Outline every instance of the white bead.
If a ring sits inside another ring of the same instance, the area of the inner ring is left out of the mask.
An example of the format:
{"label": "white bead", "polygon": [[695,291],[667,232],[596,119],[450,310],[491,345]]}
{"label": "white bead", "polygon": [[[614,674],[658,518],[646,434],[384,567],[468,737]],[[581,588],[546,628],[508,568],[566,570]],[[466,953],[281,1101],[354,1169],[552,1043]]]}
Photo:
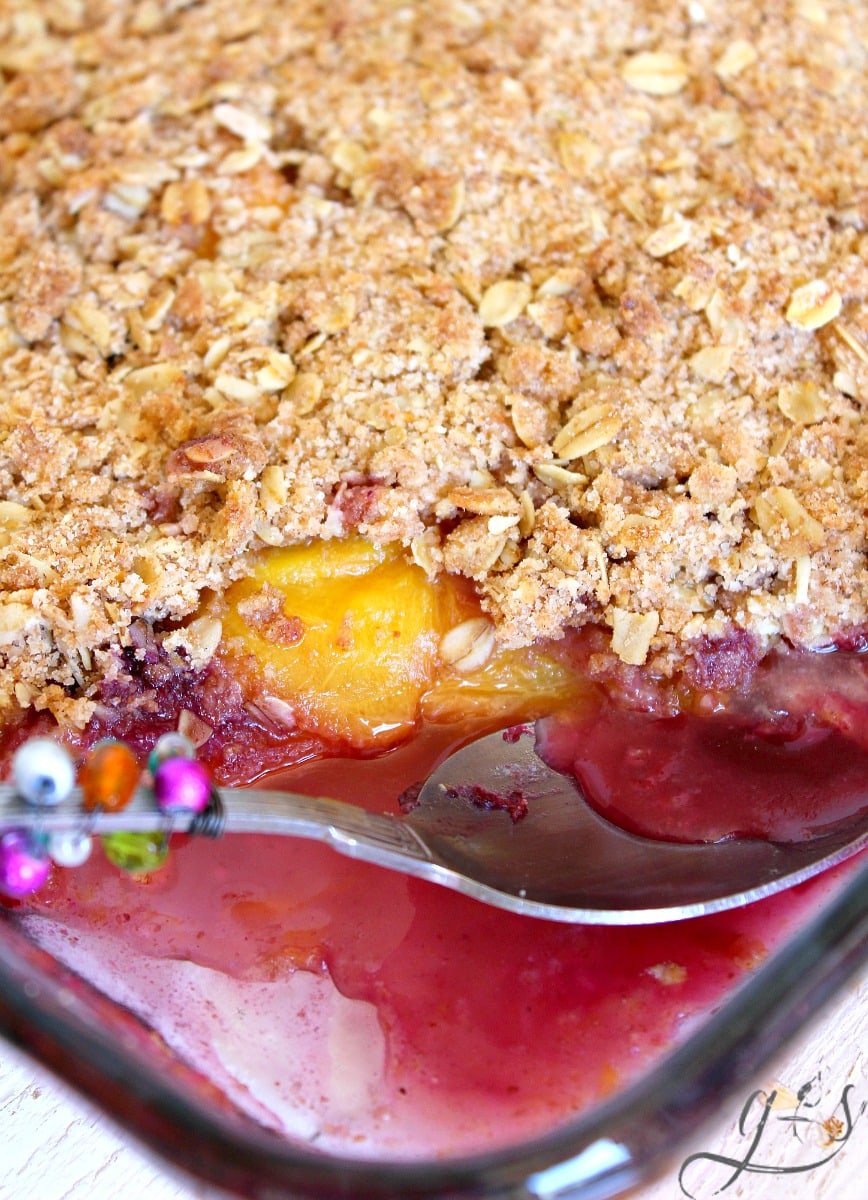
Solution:
{"label": "white bead", "polygon": [[59,804],[69,796],[75,783],[75,772],[72,758],[62,746],[48,738],[34,738],[22,745],[15,753],[12,762],[12,779],[17,792],[26,801],[34,805],[51,806]]}
{"label": "white bead", "polygon": [[49,855],[58,866],[72,868],[80,866],[90,857],[92,849],[92,838],[85,833],[72,831],[48,835],[47,850]]}

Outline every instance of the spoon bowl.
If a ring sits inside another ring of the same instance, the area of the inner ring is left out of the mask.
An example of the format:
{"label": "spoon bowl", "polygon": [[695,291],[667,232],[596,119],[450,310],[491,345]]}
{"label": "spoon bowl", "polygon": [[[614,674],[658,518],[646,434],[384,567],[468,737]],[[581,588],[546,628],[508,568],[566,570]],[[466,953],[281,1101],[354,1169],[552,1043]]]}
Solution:
{"label": "spoon bowl", "polygon": [[230,832],[287,835],[323,841],[343,854],[417,876],[519,914],[574,924],[637,925],[684,919],[747,904],[804,881],[868,847],[868,806],[847,825],[801,843],[782,843],[740,837],[713,843],[681,844],[640,837],[617,828],[591,809],[573,778],[551,769],[538,754],[532,726],[497,730],[450,755],[404,803],[405,815],[379,814],[333,799],[257,789],[214,789],[211,804],[202,815],[182,810],[159,811],[149,790],[140,787],[129,806],[119,812],[84,812],[77,788],[62,804],[46,809],[23,802],[9,785],[0,785],[0,831],[15,829],[36,833],[186,832],[214,837]]}
{"label": "spoon bowl", "polygon": [[[616,827],[589,807],[575,780],[548,767],[537,754],[530,730],[515,741],[502,731],[477,740],[455,753],[430,775],[406,821],[444,866],[493,890],[497,897],[460,886],[480,898],[525,914],[574,923],[603,924],[647,924],[686,918],[747,904],[798,884],[868,847],[868,808],[844,827],[801,843],[780,843],[739,837],[713,843],[681,844],[637,836]],[[506,812],[489,812],[468,798],[466,779],[500,797],[520,790],[527,802],[527,814],[513,822]]]}

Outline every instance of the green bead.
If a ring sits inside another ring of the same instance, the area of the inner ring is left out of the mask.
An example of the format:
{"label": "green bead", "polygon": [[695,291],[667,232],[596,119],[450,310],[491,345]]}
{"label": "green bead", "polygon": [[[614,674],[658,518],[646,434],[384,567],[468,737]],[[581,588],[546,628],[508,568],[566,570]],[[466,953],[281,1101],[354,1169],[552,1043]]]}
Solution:
{"label": "green bead", "polygon": [[101,840],[104,852],[109,861],[119,868],[132,874],[142,874],[149,873],[159,868],[165,861],[168,855],[168,841],[161,832],[136,833],[132,832],[119,832],[102,836]]}

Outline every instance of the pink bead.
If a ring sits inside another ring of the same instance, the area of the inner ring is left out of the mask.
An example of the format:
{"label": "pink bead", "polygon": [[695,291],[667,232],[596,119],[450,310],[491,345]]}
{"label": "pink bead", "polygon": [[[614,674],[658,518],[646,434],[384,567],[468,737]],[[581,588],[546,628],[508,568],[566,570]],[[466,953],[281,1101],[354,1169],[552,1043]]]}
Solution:
{"label": "pink bead", "polygon": [[30,836],[22,831],[13,830],[5,834],[0,841],[0,891],[9,897],[22,898],[38,890],[47,881],[51,867],[51,860],[35,846]]}
{"label": "pink bead", "polygon": [[200,812],[206,808],[210,800],[212,786],[210,778],[206,770],[198,761],[177,757],[165,760],[156,770],[153,781],[155,798],[159,807],[164,810],[174,810],[181,809]]}

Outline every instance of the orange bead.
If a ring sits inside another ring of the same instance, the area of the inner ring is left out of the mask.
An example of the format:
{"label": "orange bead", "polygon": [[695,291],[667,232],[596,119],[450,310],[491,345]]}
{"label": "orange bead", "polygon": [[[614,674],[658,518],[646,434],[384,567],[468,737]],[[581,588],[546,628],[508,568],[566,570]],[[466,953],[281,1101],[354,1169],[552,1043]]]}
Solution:
{"label": "orange bead", "polygon": [[79,779],[84,807],[88,809],[101,809],[107,811],[120,811],[130,802],[139,780],[141,771],[135,756],[126,745],[117,741],[107,740],[96,744],[88,754],[79,772]]}

